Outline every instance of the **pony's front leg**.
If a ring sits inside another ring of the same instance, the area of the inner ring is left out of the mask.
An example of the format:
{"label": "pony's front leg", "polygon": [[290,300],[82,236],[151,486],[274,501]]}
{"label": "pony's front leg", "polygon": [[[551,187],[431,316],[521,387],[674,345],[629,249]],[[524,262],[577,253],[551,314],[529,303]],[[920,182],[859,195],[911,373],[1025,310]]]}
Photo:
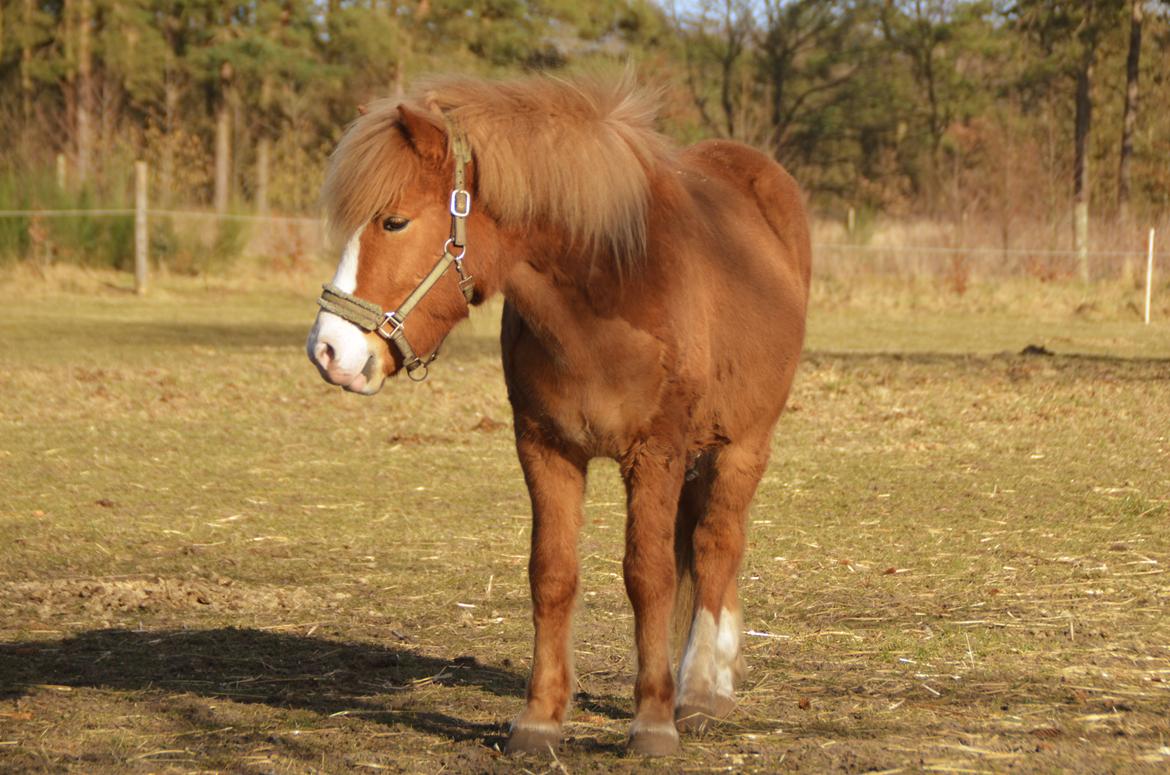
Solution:
{"label": "pony's front leg", "polygon": [[642,452],[624,466],[628,501],[625,557],[623,565],[625,585],[634,610],[638,669],[635,687],[635,715],[630,731],[629,748],[635,752],[648,755],[666,755],[678,752],[679,740],[674,721],[674,687],[670,662],[670,624],[676,588],[674,544],[675,518],[684,476],[681,455],[659,455]]}
{"label": "pony's front leg", "polygon": [[547,752],[559,743],[562,724],[571,698],[572,676],[570,633],[578,581],[577,540],[581,524],[587,460],[535,436],[519,433],[517,441],[517,450],[531,498],[533,521],[529,574],[535,631],[534,657],[525,710],[513,723],[507,746],[507,753]]}

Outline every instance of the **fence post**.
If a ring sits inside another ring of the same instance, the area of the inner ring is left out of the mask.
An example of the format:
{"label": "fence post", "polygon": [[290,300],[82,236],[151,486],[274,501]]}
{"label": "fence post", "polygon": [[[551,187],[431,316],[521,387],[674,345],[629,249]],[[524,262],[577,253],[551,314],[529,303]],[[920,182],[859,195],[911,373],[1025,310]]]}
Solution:
{"label": "fence post", "polygon": [[1147,326],[1150,322],[1151,298],[1155,237],[1155,229],[1151,227],[1149,231],[1146,280],[1145,286],[1145,301],[1144,322]]}
{"label": "fence post", "polygon": [[66,158],[63,153],[56,154],[56,179],[58,187],[61,191],[65,191],[67,187],[67,175]]}
{"label": "fence post", "polygon": [[147,215],[148,200],[147,189],[148,178],[147,173],[147,165],[145,161],[135,161],[135,292],[143,295],[147,289],[148,250],[149,249]]}
{"label": "fence post", "polygon": [[1091,279],[1091,274],[1089,258],[1089,207],[1087,201],[1079,201],[1075,204],[1074,213],[1074,246],[1076,254],[1079,272],[1082,282],[1087,285]]}

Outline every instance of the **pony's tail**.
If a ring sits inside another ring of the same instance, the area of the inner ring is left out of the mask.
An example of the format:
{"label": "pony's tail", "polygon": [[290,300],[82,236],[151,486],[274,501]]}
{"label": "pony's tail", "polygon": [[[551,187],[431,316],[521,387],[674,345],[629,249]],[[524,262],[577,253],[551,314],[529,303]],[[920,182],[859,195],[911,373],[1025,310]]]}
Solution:
{"label": "pony's tail", "polygon": [[690,536],[688,535],[685,550],[678,543],[676,533],[676,552],[677,584],[672,615],[672,648],[676,659],[680,659],[685,647],[694,613],[695,579],[693,568],[693,550],[690,545]]}
{"label": "pony's tail", "polygon": [[676,517],[675,530],[675,562],[677,583],[672,620],[672,641],[675,655],[680,658],[688,637],[694,613],[696,581],[694,573],[694,531],[706,508],[713,468],[711,454],[700,456],[694,464],[682,489]]}

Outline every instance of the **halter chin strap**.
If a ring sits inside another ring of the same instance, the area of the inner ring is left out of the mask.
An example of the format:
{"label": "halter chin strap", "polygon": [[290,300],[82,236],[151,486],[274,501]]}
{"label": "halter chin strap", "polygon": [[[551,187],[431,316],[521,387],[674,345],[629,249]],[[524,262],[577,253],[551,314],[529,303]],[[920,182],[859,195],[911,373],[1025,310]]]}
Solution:
{"label": "halter chin strap", "polygon": [[467,220],[470,214],[472,197],[466,186],[466,168],[471,162],[471,152],[464,137],[448,121],[448,130],[455,159],[454,186],[450,195],[449,206],[452,222],[450,235],[443,247],[442,255],[432,269],[396,309],[385,312],[379,305],[352,295],[331,284],[325,284],[317,303],[321,309],[336,315],[368,332],[375,332],[399,351],[410,380],[421,381],[427,377],[429,364],[439,356],[438,347],[425,359],[418,356],[407,340],[404,329],[407,316],[453,264],[459,277],[459,286],[469,307],[475,297],[474,278],[466,273],[462,263],[467,254]]}

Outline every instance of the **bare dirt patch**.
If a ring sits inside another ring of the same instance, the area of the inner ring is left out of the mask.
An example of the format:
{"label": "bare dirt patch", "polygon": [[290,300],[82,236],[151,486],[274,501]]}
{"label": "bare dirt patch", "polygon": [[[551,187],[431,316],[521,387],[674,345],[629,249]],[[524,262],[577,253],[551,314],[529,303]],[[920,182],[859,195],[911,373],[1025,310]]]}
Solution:
{"label": "bare dirt patch", "polygon": [[29,607],[43,620],[76,615],[122,615],[148,613],[171,613],[202,609],[224,613],[246,611],[289,611],[304,608],[312,596],[303,589],[270,586],[264,587],[236,584],[231,578],[221,577],[211,581],[197,578],[169,578],[157,576],[148,578],[80,579],[0,583],[0,615],[15,615],[18,604],[27,615]]}

